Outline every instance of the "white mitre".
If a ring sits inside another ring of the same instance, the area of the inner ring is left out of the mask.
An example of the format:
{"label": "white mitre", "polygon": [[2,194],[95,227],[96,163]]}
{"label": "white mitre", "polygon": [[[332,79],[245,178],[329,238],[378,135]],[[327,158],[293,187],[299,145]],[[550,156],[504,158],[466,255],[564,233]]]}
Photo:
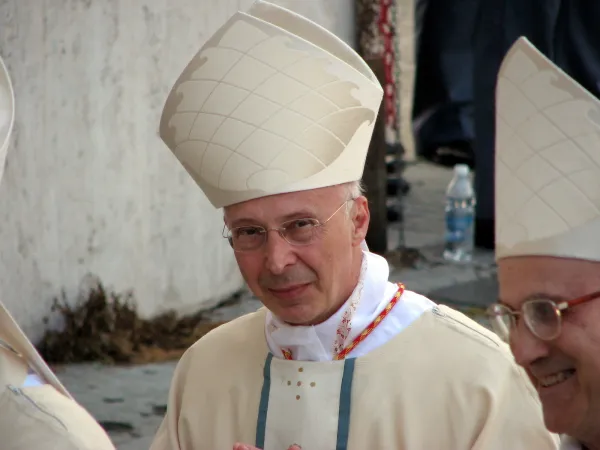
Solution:
{"label": "white mitre", "polygon": [[514,256],[535,255],[600,260],[600,102],[543,55],[526,38],[520,38],[506,55],[499,72],[496,96],[496,259]]}
{"label": "white mitre", "polygon": [[383,95],[383,91],[373,72],[354,50],[330,32],[303,17],[270,3],[258,1],[246,12],[238,12],[209,39],[187,66],[174,85],[165,104],[160,123],[160,136],[204,192],[212,204],[217,208],[264,196],[330,186],[361,179],[367,152]]}

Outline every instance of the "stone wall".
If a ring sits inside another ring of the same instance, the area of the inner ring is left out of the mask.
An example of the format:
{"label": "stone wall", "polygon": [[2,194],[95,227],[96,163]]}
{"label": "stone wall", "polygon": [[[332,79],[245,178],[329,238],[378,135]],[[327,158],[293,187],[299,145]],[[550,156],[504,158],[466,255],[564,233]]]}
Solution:
{"label": "stone wall", "polygon": [[[0,296],[34,341],[44,332],[42,318],[48,313],[52,299],[64,289],[70,299],[76,295],[82,278],[91,271],[115,291],[134,290],[142,315],[151,316],[171,307],[186,314],[213,305],[242,287],[242,280],[227,242],[221,238],[222,212],[214,210],[198,188],[156,135],[161,109],[172,83],[199,47],[234,11],[248,7],[253,1],[217,0],[55,0],[47,3],[36,0],[6,0],[0,3],[0,53],[7,65],[15,87],[17,111],[16,125],[0,190]],[[353,39],[353,0],[275,0],[317,21],[351,43]]]}

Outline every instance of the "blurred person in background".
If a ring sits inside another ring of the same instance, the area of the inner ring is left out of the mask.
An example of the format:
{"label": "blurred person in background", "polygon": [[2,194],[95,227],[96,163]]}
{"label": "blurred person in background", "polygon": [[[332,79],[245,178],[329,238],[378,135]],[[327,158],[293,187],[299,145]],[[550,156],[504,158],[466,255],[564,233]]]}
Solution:
{"label": "blurred person in background", "polygon": [[494,184],[495,100],[495,85],[500,65],[507,51],[520,36],[524,36],[543,54],[596,98],[600,98],[600,28],[597,23],[600,16],[600,2],[593,0],[518,0],[488,1],[478,0],[473,7],[477,10],[473,38],[473,111],[475,135],[475,186],[478,202],[475,227],[475,245],[482,248],[494,249],[495,226],[494,221]]}
{"label": "blurred person in background", "polygon": [[417,155],[433,162],[446,166],[462,163],[474,167],[473,145],[474,141],[473,100],[473,46],[472,42],[477,12],[476,2],[472,0],[415,0],[415,81],[413,93],[412,125]]}

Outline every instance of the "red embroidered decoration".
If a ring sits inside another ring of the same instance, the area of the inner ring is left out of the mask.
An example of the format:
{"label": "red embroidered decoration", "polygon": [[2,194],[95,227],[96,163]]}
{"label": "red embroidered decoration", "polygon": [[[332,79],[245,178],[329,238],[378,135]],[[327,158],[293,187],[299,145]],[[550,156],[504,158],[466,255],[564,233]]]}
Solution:
{"label": "red embroidered decoration", "polygon": [[[334,360],[342,360],[372,333],[372,332],[383,320],[390,312],[398,302],[404,291],[405,287],[402,283],[398,283],[398,290],[383,311],[345,348],[336,354],[334,356]],[[291,351],[288,349],[282,349],[283,356],[287,360],[291,360],[293,359]]]}
{"label": "red embroidered decoration", "polygon": [[340,323],[336,331],[336,335],[333,346],[333,350],[334,354],[336,354],[343,350],[344,344],[351,331],[352,319],[356,310],[362,295],[362,291],[348,306],[344,313]]}

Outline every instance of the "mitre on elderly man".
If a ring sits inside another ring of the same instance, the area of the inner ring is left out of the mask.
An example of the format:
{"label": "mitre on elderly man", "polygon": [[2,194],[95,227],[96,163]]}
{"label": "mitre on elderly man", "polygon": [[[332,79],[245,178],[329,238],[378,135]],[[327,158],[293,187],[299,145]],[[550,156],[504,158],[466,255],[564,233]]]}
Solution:
{"label": "mitre on elderly man", "polygon": [[343,42],[324,29],[291,12],[264,2],[256,2],[247,13],[239,12],[214,34],[191,61],[175,83],[164,108],[160,125],[160,136],[204,192],[212,204],[217,208],[248,200],[270,195],[318,188],[361,180],[366,156],[383,93],[377,78],[365,62]]}
{"label": "mitre on elderly man", "polygon": [[[203,336],[180,360],[174,376],[166,415],[151,449],[231,449],[235,441],[250,444],[264,450],[285,450],[295,443],[307,449],[428,448],[454,450],[476,447],[488,450],[508,448],[555,449],[553,437],[544,429],[539,408],[532,391],[497,338],[470,319],[390,281],[388,261],[373,253],[350,251],[358,279],[343,273],[318,279],[325,292],[333,285],[340,286],[342,305],[327,318],[313,325],[287,325],[264,308],[234,320]],[[167,98],[160,125],[160,135],[216,208],[264,197],[327,187],[360,180],[383,93],[374,74],[356,52],[337,37],[311,21],[275,5],[258,0],[248,11],[236,13],[207,41],[183,71]],[[310,288],[298,303],[320,304],[325,297]],[[302,266],[301,258],[291,258],[288,273]],[[282,252],[294,253],[293,248],[278,240]],[[431,434],[430,423],[436,424],[436,432]],[[348,226],[342,220],[334,226]]]}
{"label": "mitre on elderly man", "polygon": [[514,256],[546,256],[600,260],[600,132],[600,102],[540,52],[525,38],[520,38],[508,53],[500,70],[497,88],[496,163],[496,256],[498,260]]}
{"label": "mitre on elderly man", "polygon": [[[591,405],[597,404],[597,355],[600,350],[587,343],[598,341],[597,325],[593,319],[599,300],[592,293],[596,289],[597,269],[591,262],[600,262],[600,112],[600,101],[522,37],[511,47],[500,69],[497,87],[496,164],[496,254],[502,302],[489,306],[491,323],[498,334],[508,341],[519,364],[528,369],[538,388],[549,428],[576,435],[563,437],[561,449],[584,449],[583,443],[594,439],[591,427],[600,423]],[[521,321],[530,332],[521,334],[513,315],[515,309],[521,309]],[[556,374],[547,371],[561,369]],[[563,412],[569,411],[569,419]],[[514,339],[514,330],[519,330]]]}

